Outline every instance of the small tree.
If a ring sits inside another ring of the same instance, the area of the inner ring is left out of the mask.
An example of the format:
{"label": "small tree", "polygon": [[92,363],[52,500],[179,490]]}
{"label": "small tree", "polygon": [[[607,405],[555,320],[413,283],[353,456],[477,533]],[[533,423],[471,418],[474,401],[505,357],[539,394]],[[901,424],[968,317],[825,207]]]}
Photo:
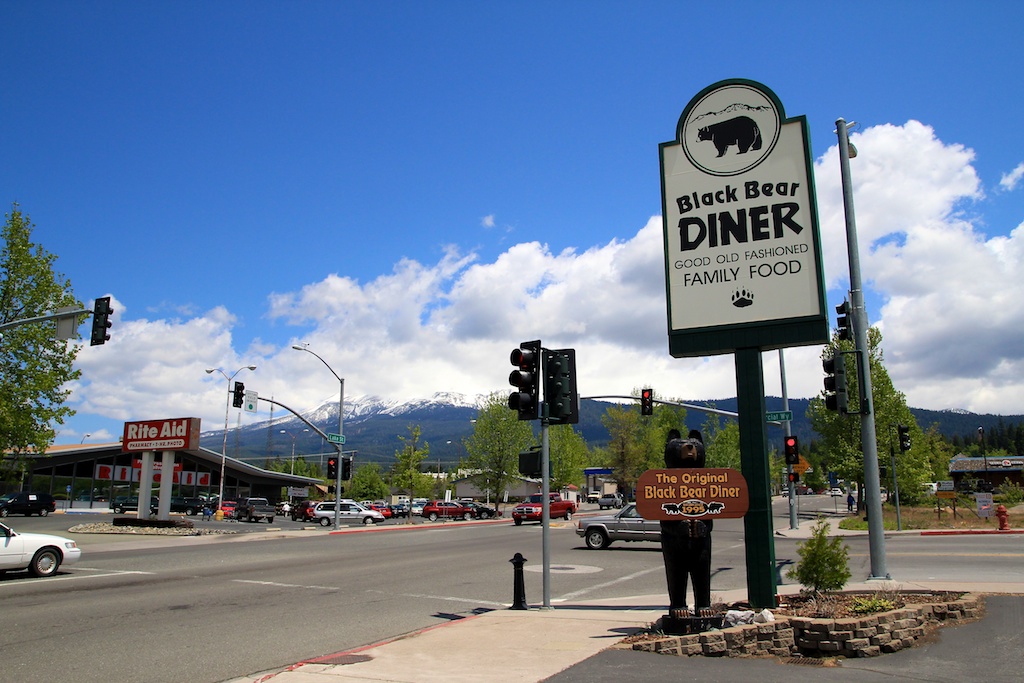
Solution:
{"label": "small tree", "polygon": [[812,536],[806,541],[798,544],[797,551],[801,559],[795,567],[787,571],[787,576],[800,582],[805,588],[816,594],[826,591],[840,590],[852,576],[849,567],[849,550],[840,537],[829,538],[829,523],[823,518],[819,518],[812,528]]}

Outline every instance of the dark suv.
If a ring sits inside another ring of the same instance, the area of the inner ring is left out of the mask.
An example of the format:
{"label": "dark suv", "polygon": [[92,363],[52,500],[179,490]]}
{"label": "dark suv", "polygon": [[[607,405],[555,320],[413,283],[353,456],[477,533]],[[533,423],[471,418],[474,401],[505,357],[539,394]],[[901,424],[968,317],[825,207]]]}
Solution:
{"label": "dark suv", "polygon": [[55,512],[56,506],[55,500],[50,494],[42,493],[36,493],[20,492],[0,495],[0,517],[6,517],[10,514],[21,514],[28,516],[35,514],[46,516],[51,512]]}

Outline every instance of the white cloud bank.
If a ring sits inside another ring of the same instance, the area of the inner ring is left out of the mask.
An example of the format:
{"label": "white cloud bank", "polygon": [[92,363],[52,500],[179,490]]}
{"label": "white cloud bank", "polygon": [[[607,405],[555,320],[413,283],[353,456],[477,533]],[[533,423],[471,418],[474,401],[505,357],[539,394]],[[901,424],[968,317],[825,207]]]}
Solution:
{"label": "white cloud bank", "polygon": [[[226,383],[221,374],[206,375],[205,368],[220,367],[229,372],[256,363],[257,373],[242,372],[237,379],[300,411],[337,396],[338,383],[315,357],[292,350],[291,344],[305,342],[345,378],[347,395],[372,394],[394,399],[428,396],[439,390],[474,394],[507,389],[508,352],[521,341],[540,337],[549,348],[575,347],[582,395],[626,394],[641,386],[654,386],[660,394],[690,399],[727,397],[735,395],[733,356],[677,360],[668,356],[661,218],[654,215],[632,237],[555,254],[537,242],[514,244],[490,264],[452,248],[434,265],[403,259],[391,272],[365,283],[333,275],[294,292],[267,293],[267,323],[295,327],[287,343],[234,339],[235,318],[222,307],[184,320],[121,320],[124,306],[114,304],[117,335],[106,347],[84,348],[79,358],[84,380],[74,386],[73,405],[81,412],[121,420],[188,414],[202,417],[208,429],[223,419]],[[1024,224],[988,237],[963,210],[984,201],[971,150],[936,139],[933,129],[912,120],[903,126],[882,125],[851,136],[860,153],[852,164],[861,263],[871,322],[883,329],[885,362],[892,378],[911,406],[934,409],[961,408],[981,413],[1024,414],[1024,299],[1021,295]],[[837,150],[833,146],[815,165],[829,305],[841,302],[849,281]],[[789,396],[810,397],[821,391],[820,347],[785,351]],[[776,351],[765,355],[765,392],[781,393]],[[1002,180],[1002,188],[1012,189],[1023,172],[1020,167]]]}

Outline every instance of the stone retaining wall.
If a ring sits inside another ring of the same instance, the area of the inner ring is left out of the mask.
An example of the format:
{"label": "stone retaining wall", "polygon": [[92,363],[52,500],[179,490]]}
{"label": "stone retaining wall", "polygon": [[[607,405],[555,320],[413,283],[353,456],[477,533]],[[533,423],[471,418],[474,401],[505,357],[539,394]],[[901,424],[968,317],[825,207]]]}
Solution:
{"label": "stone retaining wall", "polygon": [[773,656],[786,657],[797,655],[816,657],[872,657],[910,647],[929,629],[947,623],[976,618],[979,614],[979,600],[974,596],[966,595],[952,602],[909,605],[900,609],[853,618],[830,619],[778,616],[774,622],[735,626],[719,630],[681,636],[670,636],[631,644],[632,649],[680,656]]}

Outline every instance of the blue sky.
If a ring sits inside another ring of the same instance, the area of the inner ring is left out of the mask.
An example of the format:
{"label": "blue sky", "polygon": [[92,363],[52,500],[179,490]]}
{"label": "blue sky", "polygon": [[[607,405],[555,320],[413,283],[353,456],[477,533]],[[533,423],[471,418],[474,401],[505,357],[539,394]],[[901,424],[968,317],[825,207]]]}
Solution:
{"label": "blue sky", "polygon": [[[733,358],[673,359],[667,353],[658,144],[672,139],[683,107],[703,87],[726,78],[749,78],[773,89],[789,116],[806,115],[812,140],[829,305],[841,302],[848,286],[835,129],[837,117],[860,123],[852,137],[861,154],[852,164],[868,316],[884,333],[883,347],[892,381],[914,407],[1024,414],[1022,251],[1024,146],[1020,142],[1020,3],[885,2],[833,3],[533,2],[43,2],[0,4],[5,39],[0,46],[0,196],[6,214],[15,201],[36,225],[35,239],[52,252],[82,301],[111,294],[116,307],[111,343],[82,350],[71,402],[79,413],[60,430],[58,443],[110,438],[125,420],[195,415],[211,430],[224,421],[224,378],[203,370],[258,365],[242,374],[248,387],[303,410],[337,396],[337,381],[317,360],[290,347],[305,342],[346,379],[346,396],[374,395],[397,400],[448,391],[474,395],[507,388],[508,352],[522,340],[541,338],[549,347],[575,347],[583,394],[622,394],[650,384],[662,395],[693,399],[735,395]],[[821,390],[820,346],[785,353],[790,395],[813,396]],[[775,352],[766,355],[766,392],[780,393]]]}

